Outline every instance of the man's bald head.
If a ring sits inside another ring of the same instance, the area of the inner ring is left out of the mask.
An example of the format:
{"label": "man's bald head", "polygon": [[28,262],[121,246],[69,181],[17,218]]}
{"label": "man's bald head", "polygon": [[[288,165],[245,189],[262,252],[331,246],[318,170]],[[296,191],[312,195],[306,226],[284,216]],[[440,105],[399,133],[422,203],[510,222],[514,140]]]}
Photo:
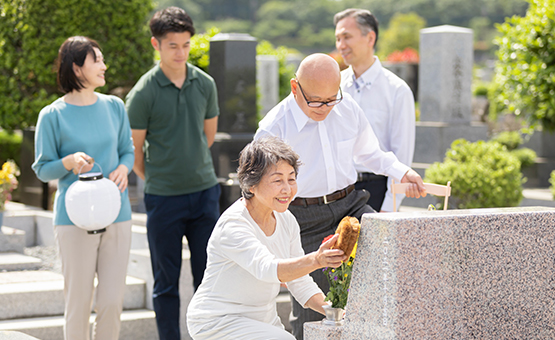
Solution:
{"label": "man's bald head", "polygon": [[[333,102],[337,99],[341,80],[339,65],[334,59],[327,55],[318,53],[310,55],[303,60],[299,66],[296,74],[297,78],[291,80],[291,89],[296,101],[303,112],[310,118],[316,121],[321,121],[325,119],[332,109],[335,104],[329,105],[324,104]],[[320,107],[308,107],[308,101],[322,104]]]}
{"label": "man's bald head", "polygon": [[333,58],[326,54],[318,53],[307,56],[300,64],[297,73],[296,72],[297,78],[302,84],[308,83],[315,84],[330,83],[328,82],[340,84],[341,78],[339,65]]}

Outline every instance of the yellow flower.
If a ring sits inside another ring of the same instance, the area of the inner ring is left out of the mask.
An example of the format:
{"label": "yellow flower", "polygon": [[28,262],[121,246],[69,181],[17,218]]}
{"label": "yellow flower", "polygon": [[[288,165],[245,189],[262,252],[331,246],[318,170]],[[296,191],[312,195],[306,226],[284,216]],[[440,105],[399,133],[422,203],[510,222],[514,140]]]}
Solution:
{"label": "yellow flower", "polygon": [[351,254],[350,253],[350,257],[355,258],[357,248],[358,242],[356,242]]}

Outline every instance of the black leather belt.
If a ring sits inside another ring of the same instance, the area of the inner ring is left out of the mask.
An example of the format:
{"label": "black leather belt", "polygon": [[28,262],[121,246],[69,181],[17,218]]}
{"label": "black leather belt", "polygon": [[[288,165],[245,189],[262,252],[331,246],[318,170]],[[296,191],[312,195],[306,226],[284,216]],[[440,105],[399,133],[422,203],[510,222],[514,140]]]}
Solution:
{"label": "black leather belt", "polygon": [[380,175],[373,173],[364,172],[362,173],[358,173],[357,176],[357,182],[361,182],[372,181],[387,179],[387,177],[382,175]]}
{"label": "black leather belt", "polygon": [[317,204],[328,204],[341,199],[345,197],[354,190],[355,186],[354,185],[350,185],[344,189],[338,190],[331,194],[319,197],[309,198],[302,198],[298,197],[290,203],[290,205],[297,206],[305,206]]}

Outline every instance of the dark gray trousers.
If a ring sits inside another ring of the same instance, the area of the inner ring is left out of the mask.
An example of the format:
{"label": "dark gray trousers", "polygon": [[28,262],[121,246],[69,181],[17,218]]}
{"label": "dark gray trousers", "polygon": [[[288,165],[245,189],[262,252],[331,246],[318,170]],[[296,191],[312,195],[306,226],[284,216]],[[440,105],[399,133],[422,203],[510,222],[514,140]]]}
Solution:
{"label": "dark gray trousers", "polygon": [[[327,236],[334,233],[341,219],[347,216],[352,216],[360,219],[364,213],[371,213],[375,212],[367,203],[370,194],[364,190],[355,190],[346,197],[338,201],[327,204],[303,206],[289,206],[289,209],[296,218],[300,226],[302,246],[306,254],[316,251],[321,244],[323,239]],[[303,340],[303,323],[311,321],[318,321],[324,319],[322,315],[310,309],[304,309],[291,295],[292,306],[292,310],[290,318],[294,336],[299,340]],[[330,288],[327,279],[320,268],[310,274],[314,280],[326,295]]]}

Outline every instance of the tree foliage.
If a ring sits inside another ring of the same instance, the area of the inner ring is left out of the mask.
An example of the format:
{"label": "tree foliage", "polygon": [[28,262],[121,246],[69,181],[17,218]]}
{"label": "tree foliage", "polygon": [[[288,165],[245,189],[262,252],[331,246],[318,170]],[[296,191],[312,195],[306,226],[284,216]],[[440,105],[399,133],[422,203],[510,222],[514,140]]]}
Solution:
{"label": "tree foliage", "polygon": [[217,34],[220,33],[220,29],[215,27],[211,27],[206,33],[199,34],[195,34],[191,39],[191,47],[188,61],[192,64],[200,68],[205,72],[208,73],[209,59],[210,39]]}
{"label": "tree foliage", "polygon": [[500,46],[497,54],[498,60],[496,64],[494,82],[494,89],[490,98],[491,104],[490,111],[493,115],[503,112],[513,112],[517,115],[522,115],[532,126],[539,125],[550,131],[555,131],[555,34],[555,7],[552,0],[530,0],[530,8],[524,17],[514,16],[498,27],[501,34],[494,42]]}
{"label": "tree foliage", "polygon": [[420,29],[425,28],[427,21],[414,12],[411,12],[406,14],[400,13],[395,14],[390,21],[388,27],[381,35],[378,41],[379,45],[377,47],[379,56],[383,61],[389,55],[395,51],[403,51],[408,47],[417,51],[419,50],[419,45]]}
{"label": "tree foliage", "polygon": [[151,1],[145,0],[111,1],[107,0],[0,0],[0,91],[0,127],[9,130],[28,127],[35,124],[39,111],[61,94],[57,89],[54,65],[58,50],[63,41],[71,36],[84,35],[98,41],[102,48],[108,67],[106,74],[107,85],[100,91],[124,94],[153,63],[153,55],[146,23],[152,7]]}
{"label": "tree foliage", "polygon": [[280,100],[285,98],[290,92],[290,79],[294,78],[295,68],[293,65],[287,63],[286,59],[288,55],[293,53],[298,53],[298,51],[292,50],[282,46],[275,48],[270,42],[262,40],[264,41],[259,42],[256,49],[258,55],[273,55],[277,56],[278,60],[279,70],[279,94]]}
{"label": "tree foliage", "polygon": [[487,28],[493,28],[493,23],[502,22],[506,16],[525,13],[527,6],[526,0],[400,0],[393,1],[372,0],[227,0],[159,0],[158,8],[176,5],[186,9],[191,15],[197,28],[207,28],[215,25],[227,34],[233,31],[249,33],[258,39],[269,40],[272,44],[290,46],[308,53],[317,51],[330,52],[334,46],[333,14],[351,7],[368,9],[376,15],[383,33],[393,15],[413,12],[424,19],[430,26],[448,24],[468,27],[471,20],[478,18],[487,18]]}

